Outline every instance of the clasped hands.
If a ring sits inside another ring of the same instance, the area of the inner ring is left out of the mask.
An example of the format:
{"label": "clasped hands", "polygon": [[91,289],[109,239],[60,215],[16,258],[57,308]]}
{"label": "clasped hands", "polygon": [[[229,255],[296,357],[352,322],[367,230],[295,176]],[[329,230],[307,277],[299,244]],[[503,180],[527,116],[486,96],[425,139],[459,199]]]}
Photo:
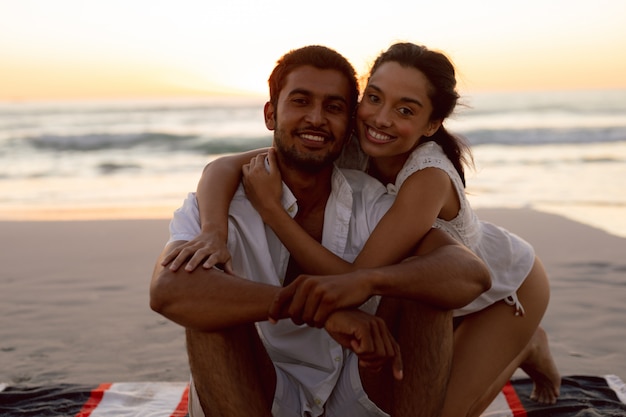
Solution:
{"label": "clasped hands", "polygon": [[324,328],[340,345],[355,352],[359,358],[359,366],[373,370],[381,370],[385,364],[390,363],[395,379],[402,379],[402,361],[399,346],[383,319],[357,308],[371,296],[365,285],[360,285],[357,272],[353,273],[324,276],[301,275],[277,293],[269,309],[269,319],[272,323],[283,318],[289,318],[296,324],[306,324],[312,327]]}

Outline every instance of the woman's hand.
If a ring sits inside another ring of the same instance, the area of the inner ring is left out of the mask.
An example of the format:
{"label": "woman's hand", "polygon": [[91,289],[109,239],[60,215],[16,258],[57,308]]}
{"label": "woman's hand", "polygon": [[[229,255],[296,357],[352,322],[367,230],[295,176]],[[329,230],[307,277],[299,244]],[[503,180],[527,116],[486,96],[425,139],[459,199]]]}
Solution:
{"label": "woman's hand", "polygon": [[350,273],[324,276],[300,275],[290,284],[279,291],[273,301],[269,311],[269,318],[271,322],[289,316],[297,325],[305,323],[310,326],[320,328],[324,326],[329,316],[334,312],[341,309],[358,307],[370,298],[373,294],[367,280],[367,270],[361,270]]}
{"label": "woman's hand", "polygon": [[[252,158],[250,162],[242,167],[243,179],[242,179],[246,194],[248,199],[266,222],[276,210],[283,210],[281,202],[282,192],[282,181],[279,169],[276,164],[275,149],[269,149],[267,153],[263,153]],[[265,163],[266,157],[269,164],[269,171]]]}
{"label": "woman's hand", "polygon": [[194,239],[172,248],[169,253],[165,256],[161,264],[166,267],[169,263],[170,270],[175,271],[179,269],[186,261],[185,270],[190,272],[203,262],[203,268],[208,269],[217,266],[223,267],[224,271],[232,274],[232,269],[231,256],[226,245],[226,239],[218,233],[207,231],[203,231]]}

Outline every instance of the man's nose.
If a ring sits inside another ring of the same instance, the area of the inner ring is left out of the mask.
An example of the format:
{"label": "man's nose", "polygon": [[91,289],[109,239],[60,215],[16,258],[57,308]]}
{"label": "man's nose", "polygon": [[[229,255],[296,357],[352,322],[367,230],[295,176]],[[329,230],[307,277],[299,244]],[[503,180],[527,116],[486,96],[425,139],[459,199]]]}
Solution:
{"label": "man's nose", "polygon": [[325,113],[322,105],[313,105],[307,113],[307,121],[315,126],[319,126],[323,124],[325,120]]}

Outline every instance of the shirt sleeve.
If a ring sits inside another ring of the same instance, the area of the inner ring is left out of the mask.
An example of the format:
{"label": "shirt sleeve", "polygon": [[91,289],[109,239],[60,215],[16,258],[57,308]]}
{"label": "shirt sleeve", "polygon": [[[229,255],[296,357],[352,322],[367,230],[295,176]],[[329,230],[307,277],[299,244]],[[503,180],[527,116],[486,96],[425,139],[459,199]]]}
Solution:
{"label": "shirt sleeve", "polygon": [[189,241],[195,238],[201,231],[199,211],[195,193],[194,192],[190,192],[180,208],[175,211],[172,219],[169,225],[170,237],[168,243],[182,240]]}
{"label": "shirt sleeve", "polygon": [[367,201],[365,205],[367,218],[368,218],[369,234],[371,234],[379,222],[393,204],[395,200],[395,196],[386,192],[386,188],[381,184],[379,183],[370,188]]}

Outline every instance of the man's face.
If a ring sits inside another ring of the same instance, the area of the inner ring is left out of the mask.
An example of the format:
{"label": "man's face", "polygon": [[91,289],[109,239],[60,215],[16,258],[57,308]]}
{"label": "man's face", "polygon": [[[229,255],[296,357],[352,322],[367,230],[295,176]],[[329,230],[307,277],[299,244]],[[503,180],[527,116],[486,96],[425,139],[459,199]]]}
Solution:
{"label": "man's face", "polygon": [[274,131],[274,145],[282,162],[295,169],[315,172],[330,165],[339,156],[350,127],[350,89],[348,81],[342,73],[336,70],[322,70],[307,65],[295,69],[287,76],[285,84],[279,94],[276,107],[268,102],[265,107],[265,120],[267,128]]}

